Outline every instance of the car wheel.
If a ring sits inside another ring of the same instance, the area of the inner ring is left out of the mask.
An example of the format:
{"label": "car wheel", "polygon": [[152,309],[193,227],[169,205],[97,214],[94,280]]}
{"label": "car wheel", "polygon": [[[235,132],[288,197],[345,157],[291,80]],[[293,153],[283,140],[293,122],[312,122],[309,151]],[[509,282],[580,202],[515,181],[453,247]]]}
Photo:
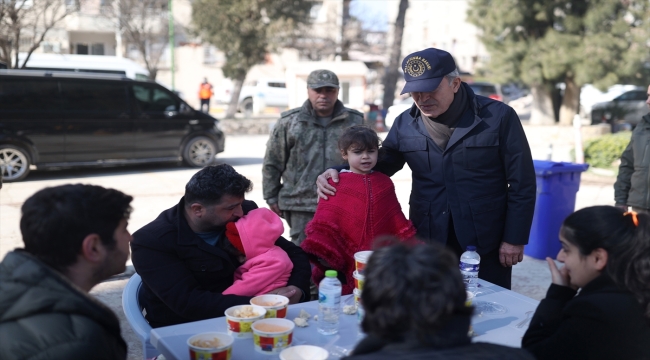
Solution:
{"label": "car wheel", "polygon": [[247,98],[242,101],[241,106],[242,111],[246,117],[250,117],[253,113],[253,99],[251,98]]}
{"label": "car wheel", "polygon": [[183,159],[186,164],[192,167],[202,167],[210,165],[215,161],[216,151],[216,147],[214,141],[206,137],[201,136],[193,138],[186,144],[183,154]]}
{"label": "car wheel", "polygon": [[30,170],[30,160],[27,151],[15,146],[2,144],[0,147],[0,171],[2,171],[2,177],[4,182],[10,182],[19,181],[25,178],[28,174]]}

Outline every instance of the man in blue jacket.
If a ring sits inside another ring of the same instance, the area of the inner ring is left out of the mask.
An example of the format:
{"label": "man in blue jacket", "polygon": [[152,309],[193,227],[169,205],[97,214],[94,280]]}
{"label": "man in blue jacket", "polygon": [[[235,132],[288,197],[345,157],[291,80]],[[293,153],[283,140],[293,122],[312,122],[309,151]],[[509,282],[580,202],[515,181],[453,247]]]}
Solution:
{"label": "man in blue jacket", "polygon": [[[409,217],[417,228],[419,238],[444,243],[459,256],[469,244],[476,246],[481,258],[479,277],[509,289],[511,285],[511,267],[523,260],[523,250],[528,240],[536,200],[536,181],[530,149],[518,116],[512,108],[498,101],[474,94],[470,87],[462,82],[452,56],[446,51],[431,48],[408,55],[402,62],[406,84],[401,94],[410,93],[414,101],[412,108],[398,116],[383,143],[380,159],[375,169],[391,176],[407,163],[412,171],[412,184]],[[338,172],[329,170],[318,178],[319,195],[324,199],[335,193],[335,189],[327,184],[328,177],[338,182]]]}

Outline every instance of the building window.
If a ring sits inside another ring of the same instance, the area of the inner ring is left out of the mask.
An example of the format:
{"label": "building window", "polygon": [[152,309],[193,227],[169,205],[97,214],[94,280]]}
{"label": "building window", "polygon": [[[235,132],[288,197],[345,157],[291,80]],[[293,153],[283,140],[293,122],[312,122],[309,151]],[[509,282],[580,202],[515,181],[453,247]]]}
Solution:
{"label": "building window", "polygon": [[75,47],[76,49],[76,54],[84,55],[88,55],[89,53],[89,48],[87,44],[85,44],[77,43]]}
{"label": "building window", "polygon": [[102,43],[94,43],[96,44],[92,44],[91,50],[91,54],[94,55],[105,55],[104,50],[104,44]]}
{"label": "building window", "polygon": [[341,85],[340,92],[340,98],[343,104],[349,104],[349,97],[350,83],[348,82],[341,82],[340,85]]}

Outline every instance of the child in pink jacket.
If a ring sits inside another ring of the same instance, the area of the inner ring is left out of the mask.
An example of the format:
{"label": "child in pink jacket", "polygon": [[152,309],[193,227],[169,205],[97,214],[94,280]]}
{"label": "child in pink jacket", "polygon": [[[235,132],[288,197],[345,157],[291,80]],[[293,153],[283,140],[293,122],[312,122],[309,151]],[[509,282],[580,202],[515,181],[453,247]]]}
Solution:
{"label": "child in pink jacket", "polygon": [[282,222],[278,215],[266,208],[257,208],[235,222],[231,222],[226,225],[226,237],[236,250],[243,264],[236,269],[234,276],[234,283],[222,293],[225,294],[233,294],[243,296],[254,296],[268,293],[277,288],[286,286],[292,270],[293,264],[285,251],[274,244],[284,231]]}

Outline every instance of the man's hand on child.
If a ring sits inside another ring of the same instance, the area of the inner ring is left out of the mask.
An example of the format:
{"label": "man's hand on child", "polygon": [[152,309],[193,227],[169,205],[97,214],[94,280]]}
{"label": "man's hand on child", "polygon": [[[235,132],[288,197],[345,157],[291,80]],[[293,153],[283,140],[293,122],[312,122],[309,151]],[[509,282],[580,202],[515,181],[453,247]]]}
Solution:
{"label": "man's hand on child", "polygon": [[334,196],[337,190],[327,182],[330,177],[334,183],[338,183],[339,179],[339,174],[337,170],[331,169],[325,170],[325,172],[318,176],[316,183],[317,187],[317,191],[319,198],[326,200],[328,199],[328,195],[330,196]]}

